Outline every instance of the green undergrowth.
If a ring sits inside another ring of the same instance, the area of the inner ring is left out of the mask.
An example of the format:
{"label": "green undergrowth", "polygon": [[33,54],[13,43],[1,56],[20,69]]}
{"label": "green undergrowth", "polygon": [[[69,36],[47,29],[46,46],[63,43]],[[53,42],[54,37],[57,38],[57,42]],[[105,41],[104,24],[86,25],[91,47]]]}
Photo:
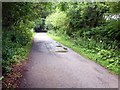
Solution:
{"label": "green undergrowth", "polygon": [[[66,35],[64,34],[60,35],[59,33],[59,35],[54,33],[48,32],[47,34],[52,38],[61,43],[65,45],[73,50],[86,58],[94,61],[98,63],[102,66],[108,69],[109,69],[110,72],[116,74],[120,74],[118,71],[119,71],[120,63],[119,64],[120,57],[120,53],[119,51],[110,49],[111,50],[107,49],[102,49],[101,47],[103,46],[99,43],[95,43],[94,45],[94,41],[91,40],[91,41],[86,40],[82,38],[80,38],[77,40],[72,39]],[[95,45],[97,46],[94,46]]]}
{"label": "green undergrowth", "polygon": [[12,68],[12,65],[20,62],[27,59],[32,45],[32,41],[34,34],[34,33],[29,30],[30,29],[25,28],[18,30],[17,29],[17,28],[12,29],[14,30],[8,30],[7,28],[5,29],[4,27],[2,34],[3,32],[2,36],[2,40],[3,38],[2,43],[2,70],[3,74],[6,73],[7,73],[11,72]]}

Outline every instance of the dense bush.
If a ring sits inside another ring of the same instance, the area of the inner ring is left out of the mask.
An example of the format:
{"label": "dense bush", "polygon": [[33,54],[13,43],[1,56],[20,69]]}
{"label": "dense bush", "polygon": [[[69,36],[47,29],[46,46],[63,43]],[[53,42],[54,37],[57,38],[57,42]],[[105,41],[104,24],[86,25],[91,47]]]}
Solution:
{"label": "dense bush", "polygon": [[[33,28],[34,22],[30,21],[30,15],[29,15],[31,12],[31,4],[27,3],[5,3],[1,4],[3,5],[3,15],[2,22],[3,20],[2,39],[3,39],[2,42],[2,60],[3,58],[2,65],[2,69],[3,73],[6,72],[10,72],[10,71],[12,67],[13,63],[19,62],[21,60],[26,58],[29,52],[30,46],[31,48],[31,44],[32,40],[31,42],[33,36],[33,32],[30,30]],[[26,11],[27,10],[29,11]]]}
{"label": "dense bush", "polygon": [[120,21],[115,20],[111,20],[108,24],[109,25],[106,25],[104,29],[105,29],[106,35],[104,36],[107,36],[109,38],[113,38],[111,39],[120,41]]}
{"label": "dense bush", "polygon": [[45,23],[47,28],[50,29],[54,30],[58,32],[65,32],[66,28],[67,30],[68,19],[65,12],[61,11],[57,11],[57,12],[51,14],[46,18],[46,22]]}
{"label": "dense bush", "polygon": [[19,62],[20,59],[25,59],[29,51],[31,44],[32,40],[31,42],[33,36],[32,31],[31,33],[30,28],[28,28],[23,24],[18,25],[20,26],[16,26],[12,28],[11,29],[13,30],[8,30],[8,28],[3,28],[3,35],[2,33],[3,39],[2,44],[3,46],[2,51],[3,49],[2,53],[3,63],[2,67],[3,65],[3,72],[7,72],[5,71],[9,72],[11,69],[12,64],[16,62]]}

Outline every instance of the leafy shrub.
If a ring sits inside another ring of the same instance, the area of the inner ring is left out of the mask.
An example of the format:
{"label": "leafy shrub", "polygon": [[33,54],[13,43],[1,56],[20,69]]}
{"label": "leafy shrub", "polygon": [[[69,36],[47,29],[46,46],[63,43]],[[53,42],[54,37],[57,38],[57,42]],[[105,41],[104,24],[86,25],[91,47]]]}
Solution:
{"label": "leafy shrub", "polygon": [[120,21],[115,20],[111,20],[109,24],[105,27],[105,30],[107,34],[105,35],[109,38],[111,38],[115,40],[119,40],[120,42]]}
{"label": "leafy shrub", "polygon": [[47,17],[45,22],[46,26],[48,29],[52,29],[56,31],[60,30],[60,32],[65,32],[61,30],[65,30],[67,27],[68,20],[67,22],[68,19],[65,12],[61,11],[57,11],[57,12],[51,14]]}
{"label": "leafy shrub", "polygon": [[20,59],[24,59],[27,55],[29,51],[30,48],[33,35],[33,34],[27,26],[25,27],[26,26],[22,23],[21,22],[18,26],[14,26],[10,31],[9,28],[4,28],[3,26],[3,32],[2,36],[3,36],[2,46],[3,44],[2,53],[3,63],[2,61],[3,72],[10,72],[11,68],[13,63],[15,63],[19,62]]}
{"label": "leafy shrub", "polygon": [[3,58],[2,65],[2,69],[3,73],[8,72],[10,72],[13,64],[19,62],[21,60],[26,58],[29,52],[29,48],[30,49],[33,36],[33,32],[31,31],[32,27],[33,29],[34,23],[35,22],[31,21],[31,18],[33,14],[31,14],[33,9],[33,5],[30,3],[20,2],[22,3],[14,3],[6,2],[2,4],[3,11],[2,16],[3,14],[2,23],[3,27],[2,34],[3,39],[2,42],[2,60]]}

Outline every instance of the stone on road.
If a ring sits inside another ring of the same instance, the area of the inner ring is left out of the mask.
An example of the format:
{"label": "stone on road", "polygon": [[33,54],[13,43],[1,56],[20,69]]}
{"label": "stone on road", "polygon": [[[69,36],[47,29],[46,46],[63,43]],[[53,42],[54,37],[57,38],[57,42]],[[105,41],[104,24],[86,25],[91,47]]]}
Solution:
{"label": "stone on road", "polygon": [[29,59],[26,66],[23,78],[22,77],[20,88],[118,88],[118,76],[116,75],[110,74],[109,71],[94,62],[90,60],[86,59],[70,49],[57,42],[49,37],[48,37],[46,33],[37,33],[35,36],[33,43],[33,46],[29,56]]}

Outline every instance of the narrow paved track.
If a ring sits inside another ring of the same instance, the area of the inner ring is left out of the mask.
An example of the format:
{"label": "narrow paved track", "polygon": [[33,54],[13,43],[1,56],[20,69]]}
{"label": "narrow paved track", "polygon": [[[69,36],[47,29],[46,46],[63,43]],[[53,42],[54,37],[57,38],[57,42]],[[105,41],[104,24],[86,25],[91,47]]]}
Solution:
{"label": "narrow paved track", "polygon": [[67,52],[66,53],[66,48],[64,49],[65,46],[62,45],[52,39],[45,34],[47,33],[37,33],[35,36],[32,49],[30,53],[29,58],[25,71],[23,79],[22,78],[20,87],[23,88],[118,88],[118,76],[110,74],[107,70],[102,67],[94,62],[86,59],[73,51],[71,49],[67,48]]}

